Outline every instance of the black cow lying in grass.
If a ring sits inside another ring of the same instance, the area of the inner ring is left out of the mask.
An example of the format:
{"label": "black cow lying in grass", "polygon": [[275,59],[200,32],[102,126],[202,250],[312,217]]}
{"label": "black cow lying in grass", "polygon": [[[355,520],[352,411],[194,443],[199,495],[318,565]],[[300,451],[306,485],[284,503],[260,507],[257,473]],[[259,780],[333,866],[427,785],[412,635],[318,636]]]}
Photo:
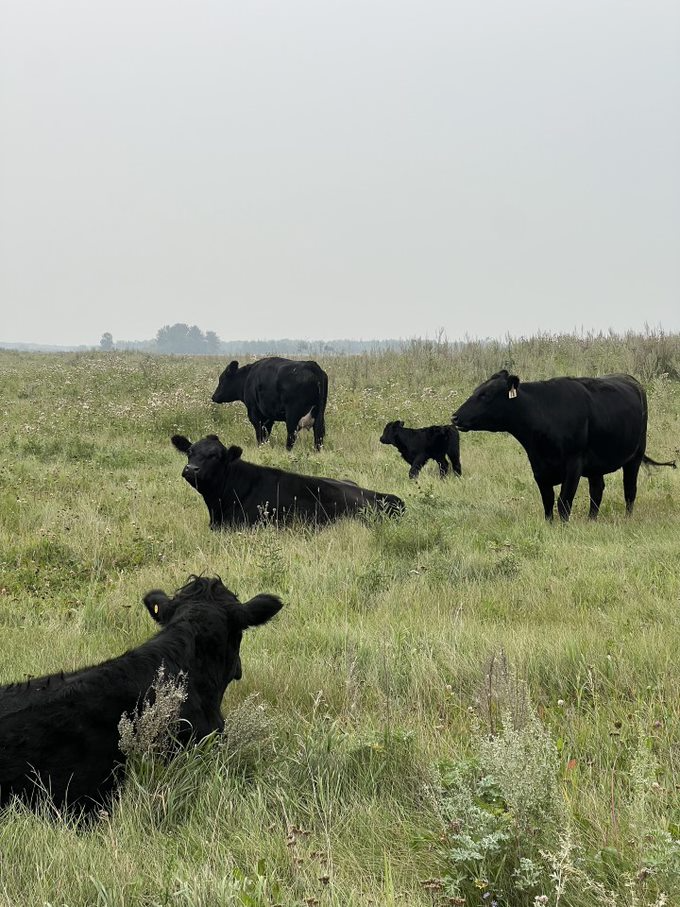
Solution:
{"label": "black cow lying in grass", "polygon": [[162,666],[167,679],[185,675],[186,698],[181,707],[178,740],[184,743],[223,729],[220,704],[228,683],[241,677],[240,645],[244,629],[268,622],[283,606],[277,597],[260,594],[242,605],[218,578],[193,578],[171,598],[158,589],[145,594],[144,602],[151,616],[163,628],[157,635],[139,647],[109,661],[68,674],[56,674],[0,688],[0,807],[15,797],[36,804],[46,790],[58,807],[68,804],[88,809],[104,801],[114,786],[117,767],[126,760],[119,748],[119,723],[123,713],[134,713],[145,699]]}
{"label": "black cow lying in grass", "polygon": [[441,478],[445,478],[449,470],[448,457],[455,473],[460,476],[461,472],[459,434],[454,426],[433,426],[416,429],[405,428],[403,420],[388,422],[380,439],[381,443],[395,446],[405,461],[411,465],[409,475],[410,479],[416,479],[424,465],[431,459],[438,463]]}
{"label": "black cow lying in grass", "polygon": [[202,495],[210,514],[210,527],[217,530],[225,525],[249,525],[268,520],[280,525],[295,518],[316,524],[323,524],[346,515],[352,515],[366,507],[392,515],[401,513],[405,510],[403,501],[398,497],[364,489],[352,482],[297,474],[276,468],[260,466],[241,459],[242,449],[237,446],[225,447],[216,435],[210,435],[194,443],[184,436],[175,435],[171,439],[174,446],[189,458],[181,475]]}

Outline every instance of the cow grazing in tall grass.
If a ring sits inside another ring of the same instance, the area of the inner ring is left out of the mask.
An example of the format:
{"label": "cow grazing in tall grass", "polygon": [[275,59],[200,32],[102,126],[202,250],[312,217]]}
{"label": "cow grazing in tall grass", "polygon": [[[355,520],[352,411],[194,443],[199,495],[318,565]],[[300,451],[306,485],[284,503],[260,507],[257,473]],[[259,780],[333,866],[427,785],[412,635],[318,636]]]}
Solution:
{"label": "cow grazing in tall grass", "polygon": [[440,478],[445,478],[449,471],[449,460],[455,474],[461,476],[459,433],[453,425],[443,426],[432,426],[416,429],[404,427],[404,421],[398,420],[387,423],[380,439],[381,444],[393,445],[399,452],[404,460],[410,464],[409,478],[416,479],[424,465],[430,460],[435,460],[439,467]]}
{"label": "cow grazing in tall grass", "polygon": [[590,494],[590,519],[597,519],[605,485],[604,476],[622,468],[626,511],[631,514],[636,497],[638,472],[642,463],[658,466],[675,466],[674,462],[658,462],[645,455],[648,411],[645,391],[638,381],[630,375],[621,374],[594,378],[561,377],[543,381],[521,382],[519,377],[502,370],[485,381],[453,415],[453,421],[460,431],[508,432],[518,440],[527,453],[542,499],[546,519],[552,520],[555,500],[554,485],[561,484],[558,505],[559,516],[565,521],[569,519],[575,494],[581,477],[588,477]]}
{"label": "cow grazing in tall grass", "polygon": [[211,529],[234,525],[250,525],[266,520],[281,525],[296,519],[315,524],[323,524],[347,515],[353,515],[364,509],[372,509],[391,515],[403,513],[404,502],[396,496],[363,489],[353,482],[299,474],[275,468],[256,465],[242,459],[242,449],[237,446],[225,447],[216,435],[209,435],[194,443],[184,436],[176,435],[171,439],[174,446],[188,457],[188,462],[181,473],[186,481],[202,495],[209,511]]}
{"label": "cow grazing in tall grass", "polygon": [[161,669],[167,678],[183,678],[186,697],[180,708],[177,738],[180,743],[200,739],[224,726],[220,705],[228,683],[241,677],[240,645],[245,629],[267,623],[283,606],[276,596],[258,595],[244,604],[216,578],[190,577],[187,584],[170,597],[160,590],[148,591],[143,600],[149,613],[161,629],[155,636],[140,646],[106,662],[66,674],[56,674],[0,688],[0,807],[15,797],[36,804],[47,791],[56,806],[73,805],[86,810],[104,801],[115,785],[118,768],[126,758],[120,748],[119,723],[124,713],[133,714],[147,697]]}

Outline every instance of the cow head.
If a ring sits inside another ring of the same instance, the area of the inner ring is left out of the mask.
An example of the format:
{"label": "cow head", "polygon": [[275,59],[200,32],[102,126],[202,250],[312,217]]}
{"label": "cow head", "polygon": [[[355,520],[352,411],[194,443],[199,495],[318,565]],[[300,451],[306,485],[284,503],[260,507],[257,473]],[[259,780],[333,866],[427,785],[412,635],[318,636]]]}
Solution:
{"label": "cow head", "polygon": [[513,420],[520,381],[518,376],[510,374],[504,369],[493,375],[478,387],[463,405],[453,414],[452,421],[460,431],[508,431]]}
{"label": "cow head", "polygon": [[246,366],[239,368],[238,361],[232,361],[222,373],[219,379],[218,385],[212,396],[212,401],[216,403],[225,403],[239,401],[243,401],[244,386],[245,380],[250,366]]}
{"label": "cow head", "polygon": [[176,435],[172,436],[171,440],[176,449],[187,455],[188,461],[182,473],[185,480],[200,492],[212,489],[218,485],[229,465],[240,458],[243,450],[237,446],[225,447],[216,435],[212,434],[193,444],[186,436]]}
{"label": "cow head", "polygon": [[380,439],[380,443],[388,445],[389,444],[394,444],[397,436],[398,430],[404,427],[404,421],[400,420],[396,420],[386,424],[384,430]]}
{"label": "cow head", "polygon": [[150,590],[142,599],[152,618],[165,630],[171,633],[174,626],[183,638],[192,637],[194,642],[194,671],[199,670],[202,676],[191,678],[195,689],[217,695],[218,703],[231,680],[241,680],[240,644],[244,630],[267,623],[283,607],[279,597],[266,594],[257,595],[243,604],[218,578],[191,576],[186,584],[171,596],[160,590]]}

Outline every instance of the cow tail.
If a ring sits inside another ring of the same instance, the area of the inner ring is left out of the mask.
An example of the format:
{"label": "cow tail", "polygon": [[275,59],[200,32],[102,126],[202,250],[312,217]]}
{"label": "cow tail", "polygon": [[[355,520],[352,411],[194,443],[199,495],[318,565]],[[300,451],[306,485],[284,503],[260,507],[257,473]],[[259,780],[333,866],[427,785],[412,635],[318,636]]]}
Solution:
{"label": "cow tail", "polygon": [[328,393],[328,379],[326,374],[323,372],[318,381],[319,399],[318,407],[313,408],[317,410],[313,414],[314,418],[317,423],[321,422],[321,428],[325,428],[325,415]]}
{"label": "cow tail", "polygon": [[673,468],[678,468],[675,460],[671,461],[667,461],[659,462],[643,454],[642,462],[646,465],[650,466],[667,466]]}

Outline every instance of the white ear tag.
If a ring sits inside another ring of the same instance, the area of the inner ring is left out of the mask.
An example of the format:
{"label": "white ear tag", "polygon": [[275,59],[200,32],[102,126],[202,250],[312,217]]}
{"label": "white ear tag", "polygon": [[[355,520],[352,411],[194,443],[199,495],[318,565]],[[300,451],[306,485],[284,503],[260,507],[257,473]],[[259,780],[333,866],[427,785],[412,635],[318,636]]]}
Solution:
{"label": "white ear tag", "polygon": [[517,397],[517,390],[514,386],[509,389],[508,395],[509,399],[513,399]]}

